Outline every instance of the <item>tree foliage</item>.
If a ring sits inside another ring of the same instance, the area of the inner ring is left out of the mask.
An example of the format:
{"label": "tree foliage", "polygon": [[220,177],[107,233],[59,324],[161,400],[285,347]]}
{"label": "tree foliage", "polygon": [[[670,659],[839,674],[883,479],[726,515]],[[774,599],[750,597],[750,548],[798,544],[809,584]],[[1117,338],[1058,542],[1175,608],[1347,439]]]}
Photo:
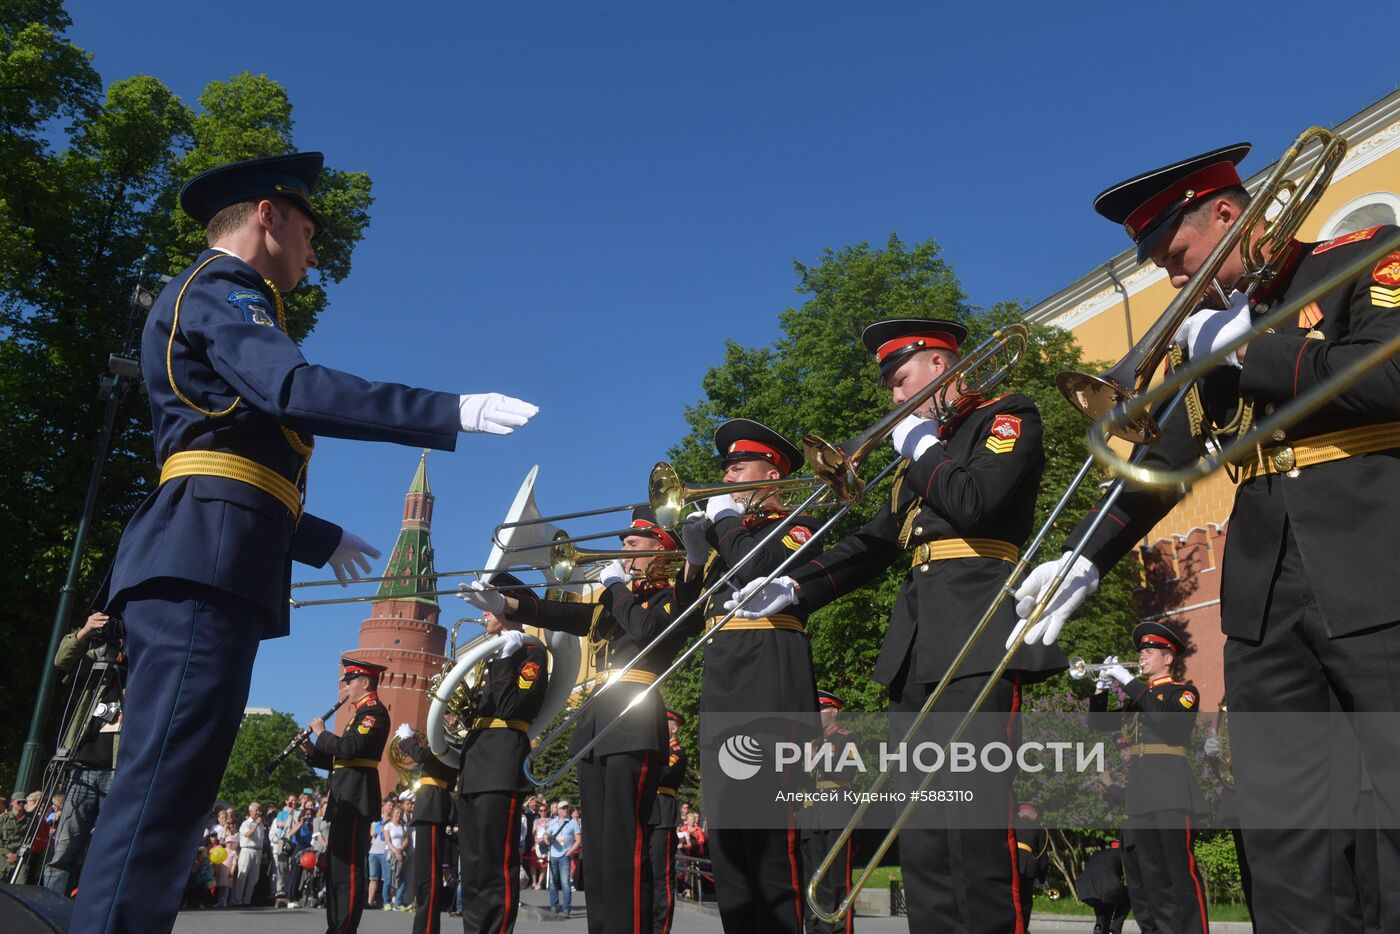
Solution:
{"label": "tree foliage", "polygon": [[[104,86],[88,54],[65,38],[71,20],[57,0],[20,0],[0,6],[0,415],[6,430],[0,433],[0,503],[0,539],[11,543],[10,559],[0,564],[0,583],[11,600],[0,631],[12,655],[26,661],[0,683],[0,710],[29,710],[92,464],[104,406],[95,393],[109,354],[121,350],[130,296],[139,272],[176,274],[204,248],[202,232],[177,209],[178,188],[195,173],[226,161],[294,151],[292,105],[284,90],[267,76],[244,74],[210,82],[192,107],[154,78],[135,74]],[[130,391],[123,397],[79,583],[80,607],[96,589],[125,522],[155,480],[146,401]],[[349,275],[351,252],[366,228],[371,197],[368,175],[329,169],[316,199],[327,229],[317,244],[321,265],[316,281],[288,296],[289,327],[298,340],[310,332],[327,301],[326,286]],[[28,718],[7,716],[0,724],[0,783],[10,778]]]}
{"label": "tree foliage", "polygon": [[276,809],[288,793],[299,793],[302,789],[318,784],[319,778],[300,754],[295,753],[288,757],[269,775],[264,772],[265,765],[272,761],[301,729],[291,714],[275,711],[270,714],[253,713],[244,715],[220,784],[218,798],[232,804],[241,813],[248,804],[256,801]]}

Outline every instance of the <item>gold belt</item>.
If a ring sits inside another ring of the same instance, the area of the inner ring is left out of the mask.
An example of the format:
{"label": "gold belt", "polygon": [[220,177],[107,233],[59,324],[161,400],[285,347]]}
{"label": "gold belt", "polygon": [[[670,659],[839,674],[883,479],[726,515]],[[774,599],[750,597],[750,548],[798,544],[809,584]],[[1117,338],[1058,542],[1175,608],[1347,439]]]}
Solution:
{"label": "gold belt", "polygon": [[1286,445],[1265,449],[1261,457],[1241,464],[1241,482],[1250,480],[1261,474],[1272,475],[1282,473],[1293,477],[1303,468],[1346,458],[1352,456],[1400,447],[1400,422],[1392,422],[1321,434]]}
{"label": "gold belt", "polygon": [[446,780],[425,776],[419,779],[420,784],[424,785],[428,785],[446,790],[450,787]]}
{"label": "gold belt", "polygon": [[922,543],[915,547],[912,552],[911,566],[915,567],[935,561],[977,557],[998,559],[1014,564],[1019,558],[1019,548],[1008,542],[992,539],[970,539],[954,538]]}
{"label": "gold belt", "polygon": [[674,797],[677,797],[677,789],[667,786],[659,786],[657,790],[658,794]]}
{"label": "gold belt", "polygon": [[476,717],[471,722],[469,728],[473,730],[492,729],[512,729],[527,733],[530,724],[528,721],[518,720],[508,720],[492,717]]}
{"label": "gold belt", "polygon": [[365,758],[357,758],[355,759],[335,760],[333,764],[333,769],[350,768],[372,768],[377,769],[380,760]]}
{"label": "gold belt", "polygon": [[618,681],[646,685],[654,683],[658,676],[654,673],[634,668],[629,670],[618,669],[600,672],[600,677],[609,682]]}
{"label": "gold belt", "polygon": [[846,787],[846,783],[836,781],[827,779],[822,779],[817,781],[816,786],[818,790],[829,790],[842,788]]}
{"label": "gold belt", "polygon": [[1187,749],[1183,746],[1163,744],[1135,744],[1129,747],[1130,756],[1153,755],[1171,755],[1187,757]]}
{"label": "gold belt", "polygon": [[173,454],[162,465],[160,483],[183,477],[196,476],[211,476],[233,480],[251,485],[271,495],[286,507],[295,519],[300,519],[302,512],[301,493],[293,483],[275,471],[250,459],[226,452],[208,451],[186,451]]}
{"label": "gold belt", "polygon": [[[794,616],[783,614],[778,614],[770,617],[762,617],[755,619],[747,619],[735,617],[726,622],[719,631],[723,632],[747,630],[784,630],[800,632],[805,632],[803,621]],[[712,630],[722,617],[715,617],[708,621],[707,629]]]}

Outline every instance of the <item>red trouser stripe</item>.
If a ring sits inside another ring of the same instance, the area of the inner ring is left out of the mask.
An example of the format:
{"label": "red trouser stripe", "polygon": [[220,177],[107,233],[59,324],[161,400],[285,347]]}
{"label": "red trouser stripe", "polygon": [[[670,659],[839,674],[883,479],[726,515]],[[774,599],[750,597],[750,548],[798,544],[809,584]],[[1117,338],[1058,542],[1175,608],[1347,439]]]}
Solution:
{"label": "red trouser stripe", "polygon": [[642,805],[642,796],[649,770],[650,754],[643,754],[641,767],[634,793],[634,812],[633,897],[633,916],[632,931],[636,934],[642,934],[642,885],[643,879],[642,860],[646,857],[644,852],[646,829],[639,815]]}
{"label": "red trouser stripe", "polygon": [[798,843],[797,831],[793,823],[793,816],[789,812],[788,843],[788,858],[790,870],[790,882],[794,896],[794,906],[797,931],[803,931],[803,906],[797,849]]}
{"label": "red trouser stripe", "polygon": [[[360,838],[358,831],[359,816],[354,816],[353,821],[351,846],[350,881],[350,889],[346,915],[342,920],[341,934],[348,934],[351,927],[351,920],[354,916],[357,883],[356,870],[359,863],[358,855],[356,852],[357,844]],[[333,898],[335,893],[330,893],[328,897]]]}
{"label": "red trouser stripe", "polygon": [[[1010,865],[1010,880],[1011,898],[1016,917],[1015,934],[1025,934],[1025,920],[1027,912],[1021,902],[1019,880],[1018,850],[1011,810],[1011,802],[1008,796],[1007,807],[1007,836]],[[1020,672],[1013,675],[1013,690],[1006,730],[1006,739],[1009,746],[1013,736],[1013,721],[1020,708],[1021,700],[1021,689]]]}
{"label": "red trouser stripe", "polygon": [[425,929],[432,932],[437,932],[439,919],[436,907],[437,881],[441,866],[438,854],[438,838],[439,824],[428,824],[430,835],[430,853],[431,861],[429,871],[429,880],[430,888],[427,907],[428,913],[428,922]]}
{"label": "red trouser stripe", "polygon": [[[848,837],[845,847],[846,860],[845,877],[845,894],[841,897],[843,898],[850,893],[852,871],[851,862],[852,840]],[[845,922],[845,929],[848,934],[852,934],[853,930],[853,922],[855,911],[853,905],[851,910],[847,912]]]}
{"label": "red trouser stripe", "polygon": [[516,809],[519,793],[511,794],[510,807],[506,828],[507,835],[503,845],[503,912],[499,934],[509,934],[512,927],[511,920],[513,913],[513,898],[512,885],[514,881],[510,863],[515,837],[518,832],[516,817]]}
{"label": "red trouser stripe", "polygon": [[666,844],[665,876],[666,884],[666,914],[661,934],[670,934],[673,919],[674,907],[674,856],[676,844],[675,830],[667,831]]}
{"label": "red trouser stripe", "polygon": [[1186,828],[1186,843],[1188,858],[1188,866],[1196,896],[1197,905],[1202,924],[1202,934],[1208,934],[1208,916],[1203,894],[1200,884],[1200,879],[1192,845],[1192,834],[1190,826],[1190,817],[1188,812],[1185,816]]}

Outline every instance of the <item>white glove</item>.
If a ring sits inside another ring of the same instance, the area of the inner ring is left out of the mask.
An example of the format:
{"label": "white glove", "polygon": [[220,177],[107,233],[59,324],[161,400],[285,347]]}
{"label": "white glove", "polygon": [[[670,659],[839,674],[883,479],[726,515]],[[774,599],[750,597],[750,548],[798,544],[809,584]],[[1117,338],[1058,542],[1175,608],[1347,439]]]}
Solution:
{"label": "white glove", "polygon": [[1103,660],[1095,686],[1097,692],[1102,692],[1110,690],[1113,685],[1113,679],[1108,672],[1108,668],[1118,663],[1118,656],[1108,656]]}
{"label": "white glove", "polygon": [[1220,756],[1220,742],[1217,736],[1212,734],[1205,739],[1203,746],[1204,753],[1207,757],[1216,758]]}
{"label": "white glove", "polygon": [[[1230,306],[1223,310],[1205,310],[1196,312],[1185,321],[1178,333],[1178,341],[1186,348],[1189,359],[1198,359],[1232,343],[1249,330],[1251,323],[1251,314],[1248,300],[1245,294],[1236,290],[1230,295]],[[1225,363],[1237,367],[1241,366],[1235,351],[1225,357]]]}
{"label": "white glove", "polygon": [[343,530],[340,542],[330,558],[329,563],[342,587],[347,586],[350,579],[359,580],[362,572],[368,573],[372,568],[367,558],[379,559],[381,552],[357,536],[347,530]]}
{"label": "white glove", "polygon": [[518,427],[522,426],[540,410],[536,405],[498,393],[460,395],[459,408],[462,432],[482,432],[494,434],[510,434]]}
{"label": "white glove", "polygon": [[697,511],[686,518],[681,528],[682,541],[688,563],[702,568],[708,559],[710,548],[707,536],[712,524],[708,516],[701,512]]}
{"label": "white glove", "polygon": [[489,589],[487,585],[479,581],[458,584],[458,597],[480,610],[497,615],[503,614],[506,602],[505,597],[499,590]]}
{"label": "white glove", "polygon": [[1134,676],[1127,668],[1119,664],[1116,664],[1104,671],[1107,675],[1122,684],[1126,684],[1133,680]]}
{"label": "white glove", "polygon": [[705,514],[713,524],[724,518],[738,518],[745,512],[731,494],[720,494],[709,498],[706,504]]}
{"label": "white glove", "polygon": [[[1039,641],[1046,645],[1054,644],[1064,624],[1082,604],[1097,588],[1099,581],[1098,571],[1089,559],[1080,555],[1045,612],[1026,636],[1025,645],[1031,645]],[[1042,564],[1031,572],[1016,591],[1018,623],[1005,643],[1008,650],[1025,628],[1028,616],[1041,599],[1070,553],[1066,553],[1059,558]]]}
{"label": "white glove", "polygon": [[502,646],[499,657],[503,658],[514,654],[523,647],[525,640],[524,632],[517,630],[506,629],[501,631],[499,638]]}
{"label": "white glove", "polygon": [[756,594],[743,605],[734,615],[747,620],[769,616],[797,602],[796,583],[791,577],[782,576],[760,586],[762,578],[752,581],[740,588],[724,605],[725,612],[731,611],[752,594]]}
{"label": "white glove", "polygon": [[413,730],[406,722],[400,724],[396,731],[396,736],[401,740],[405,740],[409,738],[413,735]]}
{"label": "white glove", "polygon": [[628,574],[624,570],[620,561],[612,560],[602,566],[599,578],[599,581],[605,588],[617,583],[625,583],[630,579]]}
{"label": "white glove", "polygon": [[932,419],[923,418],[917,415],[908,415],[894,429],[891,436],[894,448],[900,456],[912,462],[918,460],[927,450],[940,443],[938,435],[939,423]]}

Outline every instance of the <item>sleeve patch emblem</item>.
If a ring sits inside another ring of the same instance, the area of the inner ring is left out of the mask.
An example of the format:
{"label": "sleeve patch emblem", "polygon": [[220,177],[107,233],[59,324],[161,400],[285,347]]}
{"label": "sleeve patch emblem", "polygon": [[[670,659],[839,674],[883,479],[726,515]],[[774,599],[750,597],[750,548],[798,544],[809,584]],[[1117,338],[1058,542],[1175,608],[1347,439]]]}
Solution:
{"label": "sleeve patch emblem", "polygon": [[1400,286],[1400,250],[1388,254],[1379,261],[1372,272],[1372,277],[1379,285],[1392,287]]}
{"label": "sleeve patch emblem", "polygon": [[810,530],[802,526],[794,526],[783,539],[784,546],[793,551],[797,551],[811,539],[811,534]]}
{"label": "sleeve patch emblem", "polygon": [[539,666],[537,662],[529,661],[522,666],[517,682],[517,687],[522,690],[528,690],[539,675]]}
{"label": "sleeve patch emblem", "polygon": [[1340,246],[1371,239],[1381,227],[1379,225],[1368,229],[1355,231],[1318,245],[1313,251],[1313,255],[1318,255]]}
{"label": "sleeve patch emblem", "polygon": [[1387,288],[1377,285],[1372,285],[1369,291],[1369,296],[1372,304],[1380,308],[1390,309],[1400,307],[1400,287],[1394,288]]}
{"label": "sleeve patch emblem", "polygon": [[367,735],[371,730],[374,725],[375,721],[373,716],[367,716],[357,725],[357,732],[362,735]]}
{"label": "sleeve patch emblem", "polygon": [[669,757],[668,762],[668,767],[675,767],[679,761],[679,756],[673,752]]}
{"label": "sleeve patch emblem", "polygon": [[1179,698],[1179,703],[1185,708],[1190,709],[1194,707],[1196,703],[1196,696],[1193,691],[1187,690],[1182,693]]}
{"label": "sleeve patch emblem", "polygon": [[996,415],[986,440],[986,448],[996,454],[1010,453],[1014,448],[1015,444],[1021,433],[1021,417],[1006,414]]}
{"label": "sleeve patch emblem", "polygon": [[251,323],[276,328],[277,324],[268,309],[265,296],[255,290],[233,290],[228,297],[228,302],[240,310],[246,323]]}

